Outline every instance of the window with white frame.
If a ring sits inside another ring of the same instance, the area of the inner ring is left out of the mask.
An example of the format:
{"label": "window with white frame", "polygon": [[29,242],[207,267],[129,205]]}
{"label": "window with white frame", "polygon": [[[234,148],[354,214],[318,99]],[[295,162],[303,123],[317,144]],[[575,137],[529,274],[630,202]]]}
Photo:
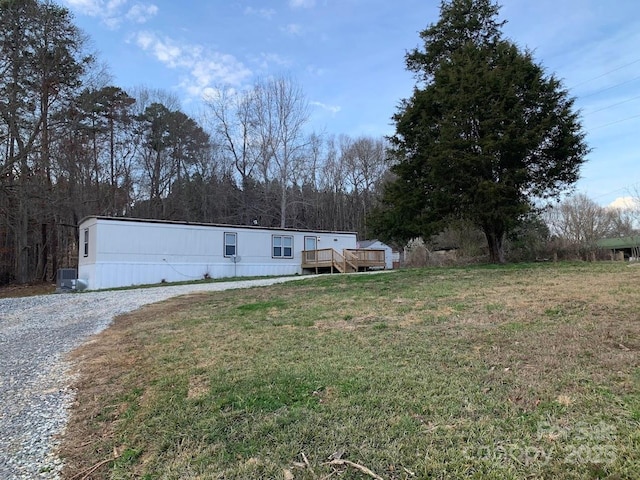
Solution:
{"label": "window with white frame", "polygon": [[224,235],[224,256],[228,257],[237,256],[237,234],[233,233],[225,232]]}
{"label": "window with white frame", "polygon": [[89,253],[89,229],[87,228],[88,229],[84,229],[83,236],[83,255],[84,257],[88,257]]}
{"label": "window with white frame", "polygon": [[272,238],[272,254],[274,258],[293,258],[293,236],[281,235],[274,235]]}

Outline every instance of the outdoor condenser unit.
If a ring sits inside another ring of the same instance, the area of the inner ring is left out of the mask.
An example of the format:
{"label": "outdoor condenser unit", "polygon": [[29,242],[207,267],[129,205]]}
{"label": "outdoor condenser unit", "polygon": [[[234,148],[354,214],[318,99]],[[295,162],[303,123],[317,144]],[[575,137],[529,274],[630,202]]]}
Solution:
{"label": "outdoor condenser unit", "polygon": [[58,270],[57,279],[57,292],[62,292],[75,290],[76,286],[77,273],[76,269],[70,268],[64,268]]}

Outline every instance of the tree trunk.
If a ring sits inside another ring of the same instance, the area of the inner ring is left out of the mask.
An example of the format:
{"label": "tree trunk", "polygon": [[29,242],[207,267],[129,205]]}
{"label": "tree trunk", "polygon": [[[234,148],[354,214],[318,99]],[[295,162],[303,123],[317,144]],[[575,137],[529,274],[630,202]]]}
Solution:
{"label": "tree trunk", "polygon": [[504,245],[503,245],[505,234],[504,229],[499,226],[493,225],[485,225],[483,228],[487,241],[489,250],[490,262],[498,264],[502,264],[506,263],[504,253]]}
{"label": "tree trunk", "polygon": [[110,170],[111,206],[109,215],[118,216],[117,201],[117,185],[116,178],[115,155],[115,129],[113,116],[114,116],[113,108],[109,113],[108,119],[109,133],[110,137],[109,144]]}
{"label": "tree trunk", "polygon": [[281,187],[280,210],[280,228],[285,228],[286,224],[287,197],[287,186],[284,178],[283,177]]}
{"label": "tree trunk", "polygon": [[19,193],[18,210],[16,217],[14,244],[15,251],[14,256],[15,261],[14,268],[16,282],[20,284],[28,283],[31,279],[29,273],[29,251],[28,247],[29,225],[29,214],[27,208],[24,190]]}

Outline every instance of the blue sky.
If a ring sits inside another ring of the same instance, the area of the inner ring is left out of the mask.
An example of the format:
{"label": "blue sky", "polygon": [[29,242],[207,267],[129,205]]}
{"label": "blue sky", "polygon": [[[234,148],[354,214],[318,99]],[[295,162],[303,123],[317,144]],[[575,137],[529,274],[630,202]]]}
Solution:
{"label": "blue sky", "polygon": [[[126,89],[142,86],[174,92],[180,98],[185,112],[194,114],[201,109],[200,96],[222,85],[242,88],[271,75],[288,75],[301,85],[312,107],[310,129],[331,134],[384,136],[394,132],[390,119],[401,99],[410,96],[415,79],[404,68],[404,52],[419,45],[418,32],[437,20],[440,0],[211,0],[207,1],[143,0],[58,0],[74,14],[75,22],[89,37],[93,48],[113,76],[113,83]],[[564,81],[581,109],[588,143],[592,149],[576,188],[604,206],[639,189],[640,183],[640,3],[636,0],[503,0],[500,17],[508,21],[503,31],[512,41],[535,52],[535,59]]]}

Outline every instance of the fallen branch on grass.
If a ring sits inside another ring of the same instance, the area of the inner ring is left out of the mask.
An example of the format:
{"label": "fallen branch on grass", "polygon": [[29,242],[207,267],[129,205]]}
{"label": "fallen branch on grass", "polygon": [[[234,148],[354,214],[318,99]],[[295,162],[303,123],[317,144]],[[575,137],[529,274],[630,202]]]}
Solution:
{"label": "fallen branch on grass", "polygon": [[95,472],[99,468],[108,463],[116,460],[120,456],[116,456],[113,458],[103,460],[88,468],[74,475],[70,480],[76,480],[78,479],[83,480],[87,480],[91,474]]}
{"label": "fallen branch on grass", "polygon": [[310,463],[304,452],[301,452],[301,455],[303,459],[306,466],[314,477],[316,476],[314,471],[310,464]]}
{"label": "fallen branch on grass", "polygon": [[368,468],[364,466],[348,460],[336,459],[325,464],[332,465],[343,466],[347,465],[353,467],[370,476],[376,480],[385,480],[376,474]]}

